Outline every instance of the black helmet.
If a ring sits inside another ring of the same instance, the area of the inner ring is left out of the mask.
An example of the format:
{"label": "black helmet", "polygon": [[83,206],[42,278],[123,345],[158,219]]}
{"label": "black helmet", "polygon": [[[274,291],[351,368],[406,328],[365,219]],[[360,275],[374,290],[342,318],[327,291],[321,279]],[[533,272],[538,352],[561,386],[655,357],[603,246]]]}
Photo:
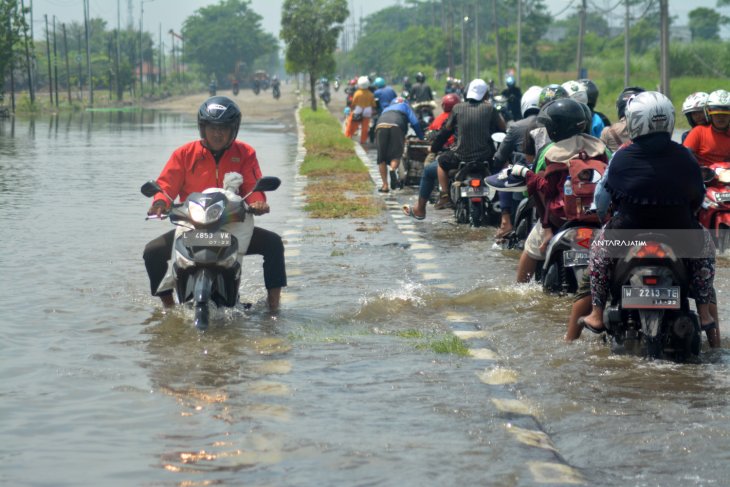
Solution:
{"label": "black helmet", "polygon": [[596,84],[592,80],[588,79],[580,79],[578,81],[584,84],[586,88],[586,92],[588,99],[588,106],[592,109],[594,109],[599,95],[599,90]]}
{"label": "black helmet", "polygon": [[586,122],[585,128],[583,132],[587,134],[591,134],[592,130],[593,120],[593,113],[588,105],[579,102],[583,110]]}
{"label": "black helmet", "polygon": [[215,96],[209,98],[200,106],[197,117],[198,126],[201,139],[205,139],[205,126],[208,124],[231,126],[232,130],[232,136],[226,148],[227,149],[236,137],[240,126],[241,118],[241,112],[237,104],[227,97],[221,96]]}
{"label": "black helmet", "polygon": [[638,87],[627,87],[620,93],[616,101],[617,114],[619,118],[624,118],[626,105],[629,99],[633,96],[645,91],[645,89]]}
{"label": "black helmet", "polygon": [[552,142],[558,142],[578,134],[583,133],[587,126],[586,114],[581,103],[571,98],[561,98],[549,102],[542,107],[537,117],[537,122],[544,125]]}
{"label": "black helmet", "polygon": [[425,82],[426,78],[426,77],[422,72],[418,72],[415,77],[417,82],[421,83]]}

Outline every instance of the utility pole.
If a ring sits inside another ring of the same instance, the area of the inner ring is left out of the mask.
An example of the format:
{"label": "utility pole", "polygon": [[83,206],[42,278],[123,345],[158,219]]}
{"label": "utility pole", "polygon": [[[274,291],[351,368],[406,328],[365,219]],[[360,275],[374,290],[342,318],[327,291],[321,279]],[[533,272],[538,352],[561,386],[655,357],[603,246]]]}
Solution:
{"label": "utility pole", "polygon": [[44,14],[45,23],[46,31],[46,43],[48,72],[49,88],[49,92],[51,105],[53,105],[53,82],[51,66],[50,44],[50,40],[48,24],[47,14]]}
{"label": "utility pole", "polygon": [[164,53],[164,48],[162,38],[162,30],[161,23],[159,23],[159,45],[158,68],[158,87],[162,86],[162,69]]}
{"label": "utility pole", "polygon": [[447,22],[448,39],[449,45],[448,52],[449,76],[454,77],[454,24],[453,19],[452,0],[446,0],[448,5]]}
{"label": "utility pole", "polygon": [[148,3],[155,0],[140,0],[140,19],[139,23],[140,43],[140,97],[142,97],[144,93],[143,89],[144,79],[144,65],[143,42],[143,23],[144,3]]}
{"label": "utility pole", "polygon": [[120,72],[121,59],[120,38],[120,0],[117,0],[117,18],[116,41],[116,48],[115,71],[117,100],[121,102],[123,95],[123,91],[121,83]]}
{"label": "utility pole", "polygon": [[630,42],[629,35],[630,31],[629,27],[630,19],[630,13],[629,0],[624,0],[625,4],[624,34],[624,61],[625,65],[624,82],[624,87],[628,87],[630,83],[630,50],[629,52]]}
{"label": "utility pole", "polygon": [[516,80],[517,86],[521,86],[521,55],[522,33],[522,0],[517,0],[517,35],[516,58]]}
{"label": "utility pole", "polygon": [[8,65],[10,73],[10,80],[11,102],[11,109],[14,114],[16,106],[15,88],[14,65],[14,58],[12,46],[14,45],[12,23],[12,15],[8,15],[7,22],[7,29],[8,42],[10,46],[9,59]]}
{"label": "utility pole", "polygon": [[55,81],[54,79],[55,93],[55,102],[57,109],[59,106],[59,98],[58,75],[58,71],[57,48],[56,25],[56,18],[54,14],[53,19],[53,59],[54,75]]}
{"label": "utility pole", "polygon": [[501,84],[502,81],[503,71],[501,57],[500,53],[499,38],[498,26],[497,19],[497,9],[496,0],[492,0],[492,11],[493,27],[495,38],[495,45],[497,65],[498,75],[498,79]]}
{"label": "utility pole", "polygon": [[466,63],[465,40],[465,15],[464,6],[462,3],[461,10],[461,20],[460,25],[461,29],[461,56],[462,78],[466,84],[468,83],[466,71]]}
{"label": "utility pole", "polygon": [[661,35],[661,60],[660,64],[661,70],[661,91],[665,96],[670,97],[669,63],[669,25],[668,0],[660,0]]}
{"label": "utility pole", "polygon": [[67,86],[68,102],[70,106],[72,101],[70,82],[70,71],[69,56],[65,23],[61,23],[62,29],[64,48],[65,59],[66,73],[66,82]]}
{"label": "utility pole", "polygon": [[475,78],[480,77],[479,70],[479,13],[479,0],[476,0],[474,7],[474,25],[475,55],[475,66],[474,71]]}
{"label": "utility pole", "polygon": [[94,103],[94,97],[92,73],[90,57],[91,57],[89,41],[89,14],[90,16],[89,7],[89,0],[84,0],[84,19],[85,29],[86,51],[87,73],[88,77],[89,95],[89,103],[92,107]]}
{"label": "utility pole", "polygon": [[581,0],[581,4],[579,12],[579,30],[578,35],[577,58],[576,62],[577,66],[577,75],[576,79],[584,78],[583,73],[582,63],[583,59],[583,48],[586,25],[586,18],[587,0]]}
{"label": "utility pole", "polygon": [[[32,75],[33,70],[31,60],[28,37],[28,27],[25,23],[24,30],[24,44],[26,60],[27,73],[29,88],[29,93],[31,104],[32,106],[35,100],[34,79]],[[25,21],[25,13],[24,0],[21,0],[21,12]],[[32,13],[31,14],[31,23],[32,21]],[[32,12],[32,6],[30,11]],[[32,31],[32,24],[31,29]]]}

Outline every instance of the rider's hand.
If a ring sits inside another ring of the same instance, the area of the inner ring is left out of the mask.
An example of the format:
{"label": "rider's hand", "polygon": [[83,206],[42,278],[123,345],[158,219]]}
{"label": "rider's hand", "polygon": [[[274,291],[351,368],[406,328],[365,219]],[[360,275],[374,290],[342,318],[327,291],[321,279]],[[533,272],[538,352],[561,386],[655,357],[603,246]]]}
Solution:
{"label": "rider's hand", "polygon": [[543,231],[544,231],[543,236],[543,240],[540,247],[540,252],[544,255],[547,251],[548,246],[553,236],[553,232],[552,228],[547,227],[546,229],[544,226]]}
{"label": "rider's hand", "polygon": [[167,203],[163,200],[155,200],[151,206],[148,211],[148,215],[153,216],[153,215],[159,218],[163,215],[162,214],[167,212]]}
{"label": "rider's hand", "polygon": [[266,202],[262,201],[257,201],[249,205],[253,214],[256,215],[262,215],[270,212],[270,207]]}

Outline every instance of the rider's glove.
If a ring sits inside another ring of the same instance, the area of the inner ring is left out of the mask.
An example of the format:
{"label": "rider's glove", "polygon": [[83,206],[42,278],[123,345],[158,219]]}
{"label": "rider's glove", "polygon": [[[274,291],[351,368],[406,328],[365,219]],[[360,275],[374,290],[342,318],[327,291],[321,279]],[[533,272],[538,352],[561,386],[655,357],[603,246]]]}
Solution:
{"label": "rider's glove", "polygon": [[524,177],[525,175],[529,170],[530,169],[525,166],[521,165],[514,165],[511,170],[511,174],[514,176],[519,177]]}

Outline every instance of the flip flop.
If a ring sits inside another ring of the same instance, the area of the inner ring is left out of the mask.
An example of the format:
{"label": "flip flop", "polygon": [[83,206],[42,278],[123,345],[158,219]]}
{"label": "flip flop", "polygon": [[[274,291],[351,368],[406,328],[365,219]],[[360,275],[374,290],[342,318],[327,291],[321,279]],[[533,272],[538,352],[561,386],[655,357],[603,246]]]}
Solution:
{"label": "flip flop", "polygon": [[403,205],[402,210],[406,216],[408,216],[416,220],[424,220],[426,216],[419,216],[414,213],[412,207],[408,205]]}
{"label": "flip flop", "polygon": [[383,193],[388,193],[390,190],[386,188],[382,188],[382,187],[378,189],[378,192]]}
{"label": "flip flop", "polygon": [[585,317],[580,317],[577,322],[577,324],[587,329],[592,332],[597,334],[601,334],[605,332],[606,331],[605,326],[602,328],[596,328],[589,324],[585,319]]}
{"label": "flip flop", "polygon": [[391,169],[389,172],[390,178],[390,189],[395,190],[399,185],[399,183],[396,171]]}

